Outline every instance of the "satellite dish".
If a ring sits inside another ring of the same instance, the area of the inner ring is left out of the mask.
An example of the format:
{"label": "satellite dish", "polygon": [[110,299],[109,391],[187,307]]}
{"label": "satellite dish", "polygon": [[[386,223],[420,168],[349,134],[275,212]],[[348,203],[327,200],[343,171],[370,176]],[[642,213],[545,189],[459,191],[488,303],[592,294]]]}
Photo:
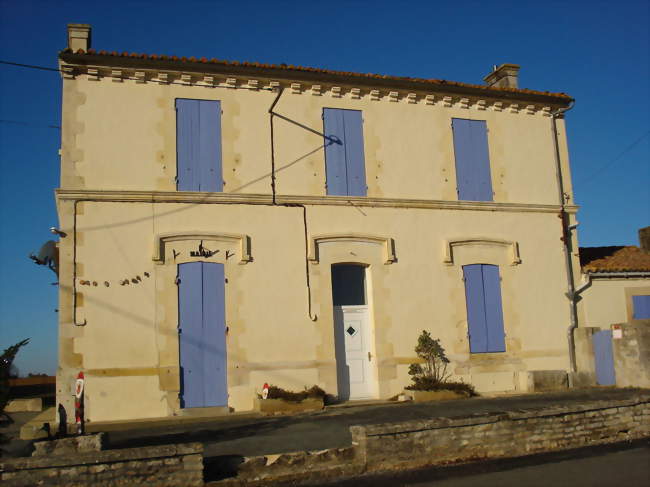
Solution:
{"label": "satellite dish", "polygon": [[36,256],[32,252],[29,256],[29,258],[39,265],[44,265],[51,269],[58,277],[58,249],[57,242],[51,240],[44,243]]}

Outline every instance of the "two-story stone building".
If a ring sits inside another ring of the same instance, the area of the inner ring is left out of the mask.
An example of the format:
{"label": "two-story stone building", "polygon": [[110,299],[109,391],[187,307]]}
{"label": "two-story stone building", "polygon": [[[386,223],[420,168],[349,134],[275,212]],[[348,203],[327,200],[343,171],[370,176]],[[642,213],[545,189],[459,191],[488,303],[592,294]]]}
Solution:
{"label": "two-story stone building", "polygon": [[415,360],[414,346],[422,329],[440,339],[450,358],[454,377],[471,383],[481,392],[527,391],[535,370],[572,370],[567,331],[572,322],[566,276],[579,266],[567,228],[575,217],[562,112],[573,102],[569,95],[517,89],[517,65],[504,65],[488,75],[485,85],[340,72],[309,68],[91,50],[89,26],[69,26],[69,47],[59,55],[63,79],[61,186],[56,193],[61,229],[68,235],[60,241],[60,329],[58,398],[73,418],[71,386],[80,370],[86,375],[86,419],[97,421],[203,413],[226,407],[247,411],[265,382],[296,390],[315,384],[342,399],[388,399],[409,384],[408,365]]}

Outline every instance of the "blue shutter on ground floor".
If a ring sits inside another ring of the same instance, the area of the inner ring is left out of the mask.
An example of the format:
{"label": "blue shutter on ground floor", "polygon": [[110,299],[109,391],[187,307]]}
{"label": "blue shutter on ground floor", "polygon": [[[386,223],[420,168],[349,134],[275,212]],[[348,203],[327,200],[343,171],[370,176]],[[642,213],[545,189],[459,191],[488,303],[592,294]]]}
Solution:
{"label": "blue shutter on ground floor", "polygon": [[362,111],[324,108],[323,113],[325,140],[324,138],[326,167],[326,186],[328,195],[353,196],[366,196],[367,192],[365,172],[365,164]]}
{"label": "blue shutter on ground floor", "polygon": [[469,265],[463,266],[463,270],[465,286],[466,301],[468,328],[468,333],[471,353],[480,353],[487,352],[487,327],[485,319],[485,306],[482,273],[480,264]]}
{"label": "blue shutter on ground floor", "polygon": [[176,99],[177,125],[177,189],[181,191],[194,191],[221,192],[223,187],[221,151],[221,110],[219,101],[184,99]]}
{"label": "blue shutter on ground floor", "polygon": [[181,407],[187,408],[194,407],[203,407],[203,385],[204,381],[203,354],[203,319],[202,266],[200,262],[192,262],[179,265],[178,270],[179,320],[179,359],[181,371]]}
{"label": "blue shutter on ground floor", "polygon": [[481,120],[472,120],[453,118],[452,124],[458,199],[470,201],[493,201],[492,187],[486,122]]}
{"label": "blue shutter on ground floor", "polygon": [[650,295],[638,295],[632,297],[633,303],[633,319],[650,319]]}
{"label": "blue shutter on ground floor", "polygon": [[206,406],[227,406],[227,387],[226,380],[227,376],[225,310],[225,284],[224,265],[219,263],[207,263],[202,263],[203,271],[203,343],[206,351],[204,355],[205,387],[204,401]]}
{"label": "blue shutter on ground floor", "polygon": [[497,265],[482,265],[485,308],[487,333],[487,352],[505,352],[505,340],[503,318],[501,290],[499,270]]}
{"label": "blue shutter on ground floor", "polygon": [[594,333],[592,336],[594,350],[595,370],[597,382],[598,385],[614,385],[616,384],[612,345],[612,330],[604,330]]}
{"label": "blue shutter on ground floor", "polygon": [[225,320],[225,281],[223,264],[200,262],[182,263],[178,267],[179,349],[179,360],[181,371],[181,407],[186,408],[223,406],[227,404]]}
{"label": "blue shutter on ground floor", "polygon": [[465,285],[468,331],[471,353],[505,352],[505,340],[499,270],[497,266],[485,264],[472,264],[463,266],[463,274]]}

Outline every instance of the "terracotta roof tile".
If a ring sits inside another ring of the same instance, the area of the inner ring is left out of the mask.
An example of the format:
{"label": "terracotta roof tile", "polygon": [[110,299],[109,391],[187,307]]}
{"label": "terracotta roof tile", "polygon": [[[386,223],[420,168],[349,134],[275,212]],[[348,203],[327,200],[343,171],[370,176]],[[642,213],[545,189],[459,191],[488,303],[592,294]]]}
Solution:
{"label": "terracotta roof tile", "polygon": [[583,272],[622,272],[645,271],[650,272],[650,253],[636,246],[610,246],[606,247],[588,247],[580,248],[580,261]]}
{"label": "terracotta roof tile", "polygon": [[544,91],[498,87],[458,82],[440,79],[429,79],[384,75],[380,74],[337,71],[327,69],[280,64],[263,64],[257,63],[219,60],[213,58],[208,61],[206,58],[182,57],[151,54],[141,54],[124,52],[120,53],[115,51],[109,52],[104,50],[98,51],[90,49],[86,52],[80,49],[73,53],[72,49],[66,48],[60,54],[70,54],[115,57],[129,57],[152,60],[169,60],[185,64],[211,63],[226,66],[243,66],[270,69],[279,69],[288,71],[320,73],[331,75],[380,79],[396,81],[407,81],[437,85],[443,85],[478,89],[486,91],[500,92],[519,93],[524,94],[545,96],[562,99],[567,102],[574,99],[565,93],[555,93]]}

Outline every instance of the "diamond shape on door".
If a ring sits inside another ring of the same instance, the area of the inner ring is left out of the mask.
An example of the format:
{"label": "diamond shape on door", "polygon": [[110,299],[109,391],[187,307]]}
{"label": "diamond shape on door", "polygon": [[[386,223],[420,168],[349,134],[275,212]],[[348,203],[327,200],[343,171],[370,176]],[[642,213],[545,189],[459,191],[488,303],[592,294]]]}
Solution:
{"label": "diamond shape on door", "polygon": [[346,331],[350,336],[354,336],[356,334],[357,330],[351,326],[349,327],[348,327]]}

